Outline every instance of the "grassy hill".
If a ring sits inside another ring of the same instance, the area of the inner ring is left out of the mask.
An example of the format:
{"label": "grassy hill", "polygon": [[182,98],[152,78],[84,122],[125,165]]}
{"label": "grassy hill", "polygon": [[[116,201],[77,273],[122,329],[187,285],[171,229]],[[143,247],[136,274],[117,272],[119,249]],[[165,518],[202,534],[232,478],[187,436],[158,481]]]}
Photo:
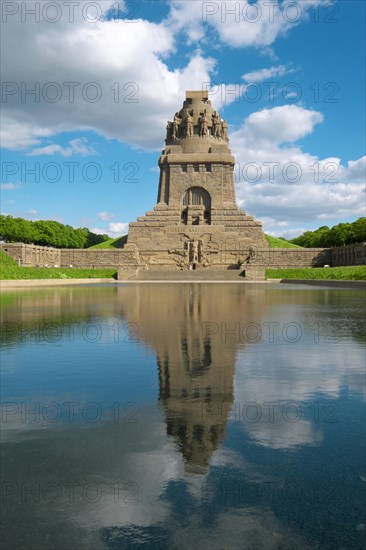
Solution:
{"label": "grassy hill", "polygon": [[18,263],[12,258],[2,251],[0,251],[0,280],[34,279],[73,279],[78,278],[82,279],[87,278],[113,278],[116,274],[116,269],[88,269],[66,268],[42,268],[18,266]]}
{"label": "grassy hill", "polygon": [[127,235],[124,236],[115,238],[114,239],[112,238],[99,244],[89,247],[89,249],[105,249],[122,248],[126,242],[127,240]]}
{"label": "grassy hill", "polygon": [[[113,239],[110,239],[102,243],[101,243],[88,248],[92,249],[103,249],[122,248],[127,240],[127,235]],[[302,247],[289,242],[283,239],[278,238],[265,234],[265,236],[271,248],[302,248]]]}
{"label": "grassy hill", "polygon": [[279,238],[273,237],[269,235],[265,234],[265,236],[271,248],[304,248],[302,247],[294,244],[289,242],[289,241]]}

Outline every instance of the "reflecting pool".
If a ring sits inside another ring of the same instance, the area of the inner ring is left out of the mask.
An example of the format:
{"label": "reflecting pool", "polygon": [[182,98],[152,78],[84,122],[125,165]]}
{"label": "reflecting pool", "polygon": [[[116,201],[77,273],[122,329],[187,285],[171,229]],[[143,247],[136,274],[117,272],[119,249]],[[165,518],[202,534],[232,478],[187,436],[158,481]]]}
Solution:
{"label": "reflecting pool", "polygon": [[11,291],[2,293],[1,365],[2,369],[2,547],[9,549],[183,549],[358,549],[365,548],[364,500],[366,485],[365,458],[365,294],[360,290],[283,285],[251,284],[145,284],[59,287]]}

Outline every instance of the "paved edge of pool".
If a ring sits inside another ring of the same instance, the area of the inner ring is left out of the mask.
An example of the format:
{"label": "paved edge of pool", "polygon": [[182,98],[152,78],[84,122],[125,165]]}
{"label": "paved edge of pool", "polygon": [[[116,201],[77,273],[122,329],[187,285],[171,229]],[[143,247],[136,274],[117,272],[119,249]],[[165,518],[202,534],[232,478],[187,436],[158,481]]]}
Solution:
{"label": "paved edge of pool", "polygon": [[94,279],[88,278],[84,279],[25,279],[3,280],[0,281],[0,290],[11,288],[23,287],[24,288],[38,286],[51,286],[74,285],[85,285],[107,283],[114,283],[117,281],[112,278],[96,278]]}
{"label": "paved edge of pool", "polygon": [[362,281],[354,280],[322,280],[310,279],[312,280],[306,279],[281,279],[280,282],[282,284],[298,284],[316,286],[328,287],[349,288],[366,288],[366,281],[360,280]]}
{"label": "paved edge of pool", "polygon": [[118,280],[108,278],[104,279],[103,278],[99,279],[95,278],[96,279],[26,279],[4,280],[0,280],[0,291],[8,289],[17,288],[43,287],[48,286],[92,285],[101,284],[179,284],[184,283],[233,284],[258,284],[279,283],[281,279],[276,279],[264,281],[225,280],[152,280],[136,280],[132,279]]}
{"label": "paved edge of pool", "polygon": [[280,284],[295,284],[315,286],[339,288],[349,288],[366,289],[366,281],[340,280],[279,279],[269,279],[265,281],[211,280],[142,280],[142,281],[130,279],[122,280],[117,280],[110,278],[99,278],[97,279],[28,279],[4,280],[0,281],[0,290],[16,288],[27,288],[32,287],[78,285],[109,284],[179,284],[183,283],[222,284]]}

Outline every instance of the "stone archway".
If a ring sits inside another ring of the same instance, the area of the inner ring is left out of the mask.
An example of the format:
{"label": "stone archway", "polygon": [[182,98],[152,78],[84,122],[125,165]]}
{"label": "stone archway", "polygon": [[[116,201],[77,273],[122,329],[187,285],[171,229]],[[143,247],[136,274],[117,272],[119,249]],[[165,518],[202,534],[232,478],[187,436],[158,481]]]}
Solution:
{"label": "stone archway", "polygon": [[201,187],[192,187],[187,189],[182,199],[181,222],[186,225],[198,225],[211,224],[211,197],[207,190]]}

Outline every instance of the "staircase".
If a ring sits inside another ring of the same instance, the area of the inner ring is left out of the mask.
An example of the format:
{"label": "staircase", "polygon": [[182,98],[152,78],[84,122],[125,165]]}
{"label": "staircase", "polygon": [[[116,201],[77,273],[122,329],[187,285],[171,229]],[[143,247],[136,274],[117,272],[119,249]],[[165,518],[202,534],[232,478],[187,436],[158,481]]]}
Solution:
{"label": "staircase", "polygon": [[243,271],[241,270],[178,270],[174,271],[162,270],[141,270],[136,277],[131,278],[131,280],[138,281],[175,281],[180,282],[208,281],[237,282],[245,282],[246,279],[239,274]]}

